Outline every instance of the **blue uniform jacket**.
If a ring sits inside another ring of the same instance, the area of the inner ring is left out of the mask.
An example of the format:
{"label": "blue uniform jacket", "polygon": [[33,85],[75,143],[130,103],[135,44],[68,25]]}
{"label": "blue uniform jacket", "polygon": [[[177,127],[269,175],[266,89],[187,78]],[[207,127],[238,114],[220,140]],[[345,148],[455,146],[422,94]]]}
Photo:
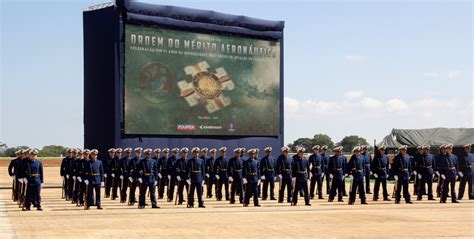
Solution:
{"label": "blue uniform jacket", "polygon": [[354,175],[352,176],[355,178],[360,178],[364,177],[365,171],[366,156],[361,155],[358,157],[357,157],[354,155],[352,155],[346,166],[346,174]]}
{"label": "blue uniform jacket", "polygon": [[176,176],[180,176],[181,179],[184,180],[187,178],[186,166],[187,163],[185,158],[181,157],[180,158],[176,160],[175,164],[175,168]]}
{"label": "blue uniform jacket", "polygon": [[128,170],[129,174],[129,176],[135,179],[138,179],[139,175],[138,163],[139,163],[141,159],[135,156],[129,160]]}
{"label": "blue uniform jacket", "polygon": [[338,179],[342,179],[342,178],[344,175],[346,163],[346,158],[343,156],[337,156],[333,155],[335,156],[330,157],[328,165],[328,170],[330,174],[333,174],[334,178]]}
{"label": "blue uniform jacket", "polygon": [[324,161],[320,154],[314,154],[314,153],[309,157],[309,161],[311,168],[311,173],[314,175],[312,176],[320,175],[324,173]]}
{"label": "blue uniform jacket", "polygon": [[160,172],[164,178],[165,177],[168,175],[168,166],[167,168],[168,158],[165,156],[161,156],[163,157],[158,158],[157,162],[158,172]]}
{"label": "blue uniform jacket", "polygon": [[177,176],[176,167],[175,169],[176,160],[177,162],[176,156],[172,155],[168,158],[167,163],[167,174],[171,176],[171,177],[175,177]]}
{"label": "blue uniform jacket", "polygon": [[17,166],[18,166],[17,174],[16,177],[19,178],[26,178],[25,169],[25,167],[27,163],[30,160],[27,158],[20,158],[20,159]]}
{"label": "blue uniform jacket", "polygon": [[64,176],[65,177],[67,173],[68,171],[69,173],[69,168],[70,164],[69,163],[71,158],[70,157],[67,157],[63,158],[63,159],[61,163],[60,170],[60,176]]}
{"label": "blue uniform jacket", "polygon": [[129,165],[130,161],[129,157],[125,156],[121,158],[119,162],[119,169],[120,175],[124,176],[124,178],[128,178],[129,176]]}
{"label": "blue uniform jacket", "polygon": [[41,162],[42,161],[34,160],[28,160],[27,162],[26,160],[25,171],[25,175],[28,181],[28,185],[34,186],[38,186],[42,184],[43,182],[43,166]]}
{"label": "blue uniform jacket", "polygon": [[449,155],[450,154],[446,154],[446,156],[440,159],[439,164],[438,163],[437,167],[439,170],[440,174],[444,174],[446,177],[450,177],[453,178],[456,176],[457,172],[457,165],[458,163],[457,156],[453,154]]}
{"label": "blue uniform jacket", "polygon": [[370,153],[361,153],[361,156],[359,157],[363,158],[364,162],[364,173],[370,173],[371,170],[370,167],[372,159]]}
{"label": "blue uniform jacket", "polygon": [[205,169],[206,173],[208,173],[211,179],[215,179],[215,175],[214,166],[216,159],[214,157],[210,157],[205,160]]}
{"label": "blue uniform jacket", "polygon": [[243,177],[242,176],[242,172],[243,162],[241,158],[233,157],[229,159],[228,164],[228,170],[229,176],[231,176],[235,179]]}
{"label": "blue uniform jacket", "polygon": [[284,180],[288,180],[292,178],[292,170],[293,158],[291,157],[285,157],[282,153],[277,159],[277,166],[276,166],[278,173],[282,175],[282,179]]}
{"label": "blue uniform jacket", "polygon": [[200,184],[202,183],[205,176],[206,170],[205,166],[206,168],[205,162],[204,160],[198,157],[199,158],[191,158],[187,160],[186,169],[187,174],[187,178],[191,180],[191,183],[196,183]]}
{"label": "blue uniform jacket", "polygon": [[464,177],[468,176],[472,176],[474,173],[474,154],[470,153],[463,153],[461,157],[459,159],[459,170],[464,173]]}
{"label": "blue uniform jacket", "polygon": [[330,158],[329,155],[321,153],[320,155],[322,159],[323,163],[323,171],[326,175],[327,174],[329,173],[328,167],[329,159]]}
{"label": "blue uniform jacket", "polygon": [[295,177],[298,182],[303,182],[308,180],[309,172],[309,164],[308,160],[305,159],[298,156],[299,155],[294,155],[293,158],[292,172],[292,176]]}
{"label": "blue uniform jacket", "polygon": [[84,174],[84,164],[85,160],[83,159],[76,159],[75,164],[75,176],[78,177],[82,177]]}
{"label": "blue uniform jacket", "polygon": [[104,172],[103,165],[102,161],[98,160],[88,160],[90,161],[86,161],[84,170],[85,172],[85,177],[83,178],[87,178],[92,185],[97,185],[102,184],[100,183],[104,181]]}
{"label": "blue uniform jacket", "polygon": [[140,177],[142,178],[144,184],[148,185],[152,185],[154,184],[156,180],[157,170],[157,164],[156,160],[149,158],[150,159],[142,158],[138,164],[138,169],[140,173]]}
{"label": "blue uniform jacket", "polygon": [[389,160],[387,155],[378,155],[380,156],[375,156],[371,163],[371,171],[375,174],[377,174],[378,178],[383,179],[387,178],[389,170]]}
{"label": "blue uniform jacket", "polygon": [[422,154],[420,158],[418,164],[417,162],[417,167],[418,173],[427,174],[433,174],[433,171],[435,167],[435,161],[433,155],[428,153],[429,154]]}
{"label": "blue uniform jacket", "polygon": [[227,170],[228,166],[228,159],[224,157],[220,156],[217,158],[216,159],[214,165],[214,173],[215,171],[216,175],[219,175],[220,179],[224,179],[224,180],[228,178],[228,174]]}
{"label": "blue uniform jacket", "polygon": [[248,183],[257,183],[260,177],[260,173],[259,170],[260,166],[258,160],[254,159],[248,159],[248,160],[244,162],[242,176],[246,179]]}
{"label": "blue uniform jacket", "polygon": [[404,180],[408,180],[410,177],[412,164],[411,166],[411,160],[409,155],[401,156],[403,155],[399,154],[394,158],[394,161],[391,170],[391,175],[397,175],[399,178],[399,180],[403,179]]}
{"label": "blue uniform jacket", "polygon": [[266,180],[273,180],[276,175],[275,176],[275,171],[276,161],[274,157],[272,157],[264,156],[260,161],[260,172],[259,172],[261,176],[265,175]]}
{"label": "blue uniform jacket", "polygon": [[18,169],[17,165],[20,160],[20,158],[18,157],[10,161],[10,163],[8,167],[8,172],[10,177],[11,177],[16,174],[16,172]]}

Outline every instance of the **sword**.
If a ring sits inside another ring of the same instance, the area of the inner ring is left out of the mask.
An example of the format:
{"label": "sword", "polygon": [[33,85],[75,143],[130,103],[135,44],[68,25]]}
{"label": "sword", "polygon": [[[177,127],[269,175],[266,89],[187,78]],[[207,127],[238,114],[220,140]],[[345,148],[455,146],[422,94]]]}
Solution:
{"label": "sword", "polygon": [[13,177],[12,186],[12,199],[14,202],[15,198],[15,180]]}
{"label": "sword", "polygon": [[398,185],[398,180],[399,179],[395,180],[395,184],[393,188],[392,198],[395,198],[396,197],[396,193]]}
{"label": "sword", "polygon": [[178,194],[179,188],[179,183],[180,183],[178,180],[178,189],[176,190],[175,201],[175,205],[177,205]]}
{"label": "sword", "polygon": [[62,199],[65,199],[66,195],[65,190],[65,179],[63,179],[62,192]]}
{"label": "sword", "polygon": [[85,195],[84,208],[84,209],[88,209],[86,208],[89,207],[88,200],[88,191],[89,185],[86,184],[85,190],[85,194],[83,195]]}

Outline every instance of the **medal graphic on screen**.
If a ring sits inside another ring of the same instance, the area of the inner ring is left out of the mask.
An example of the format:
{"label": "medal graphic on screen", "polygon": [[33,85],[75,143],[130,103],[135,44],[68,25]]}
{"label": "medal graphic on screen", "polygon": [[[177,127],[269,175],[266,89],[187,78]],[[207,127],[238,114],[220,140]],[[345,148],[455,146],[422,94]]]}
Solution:
{"label": "medal graphic on screen", "polygon": [[232,80],[223,67],[216,68],[213,72],[209,70],[210,67],[206,61],[202,61],[195,65],[191,65],[184,68],[184,70],[187,75],[192,77],[192,81],[190,82],[183,80],[177,83],[182,95],[190,107],[193,107],[197,105],[203,104],[208,112],[208,113],[212,113],[230,105],[230,99],[224,96],[223,92],[234,90],[235,86]]}
{"label": "medal graphic on screen", "polygon": [[165,102],[167,98],[168,93],[170,93],[173,88],[173,77],[172,73],[169,68],[165,65],[157,62],[151,62],[144,65],[140,71],[138,79],[138,83],[140,92],[144,98],[152,103],[156,104]]}

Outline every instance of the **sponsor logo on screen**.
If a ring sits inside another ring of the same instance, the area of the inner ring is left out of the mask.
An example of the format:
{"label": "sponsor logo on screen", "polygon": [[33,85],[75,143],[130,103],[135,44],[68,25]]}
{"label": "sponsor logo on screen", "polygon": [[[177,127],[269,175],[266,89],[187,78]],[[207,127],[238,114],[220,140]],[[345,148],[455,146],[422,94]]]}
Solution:
{"label": "sponsor logo on screen", "polygon": [[234,123],[230,123],[228,127],[228,131],[230,132],[234,132],[235,130],[235,124]]}
{"label": "sponsor logo on screen", "polygon": [[192,124],[178,124],[177,126],[177,130],[180,131],[194,131],[196,130],[196,126]]}
{"label": "sponsor logo on screen", "polygon": [[199,128],[202,130],[221,130],[222,128],[222,126],[218,125],[201,125]]}

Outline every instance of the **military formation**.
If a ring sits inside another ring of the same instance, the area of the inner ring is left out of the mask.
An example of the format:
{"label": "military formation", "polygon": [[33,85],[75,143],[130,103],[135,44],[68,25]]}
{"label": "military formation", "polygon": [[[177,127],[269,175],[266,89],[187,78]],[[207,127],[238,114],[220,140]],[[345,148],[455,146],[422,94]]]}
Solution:
{"label": "military formation", "polygon": [[[102,209],[101,198],[101,191],[104,187],[104,197],[131,206],[137,205],[141,210],[150,204],[152,208],[159,208],[157,199],[164,199],[177,205],[185,203],[188,208],[199,207],[204,209],[204,198],[214,198],[218,201],[226,200],[231,204],[239,203],[246,207],[253,201],[254,207],[260,207],[259,200],[276,200],[283,204],[286,195],[286,202],[293,206],[297,205],[300,197],[304,199],[305,205],[310,206],[313,198],[324,199],[323,184],[326,183],[328,201],[344,202],[344,197],[348,197],[348,204],[353,205],[359,197],[361,204],[367,204],[367,194],[371,194],[370,178],[374,178],[373,201],[378,201],[380,192],[384,201],[390,201],[393,197],[396,204],[400,204],[402,197],[407,204],[412,203],[409,187],[410,180],[414,182],[414,196],[421,201],[426,194],[428,200],[435,200],[434,190],[441,203],[446,203],[449,196],[452,203],[458,203],[464,196],[466,185],[468,186],[468,199],[473,199],[474,158],[470,144],[463,146],[463,154],[459,157],[453,154],[453,145],[448,144],[439,146],[439,153],[435,156],[430,153],[430,145],[419,146],[415,155],[411,156],[407,153],[407,146],[401,146],[391,162],[384,146],[378,146],[376,154],[372,157],[367,146],[354,147],[348,161],[343,154],[343,148],[339,146],[333,149],[334,155],[329,155],[327,146],[313,146],[310,158],[305,157],[305,148],[299,146],[294,155],[290,156],[288,147],[281,148],[281,153],[276,157],[272,156],[273,150],[270,146],[264,149],[264,155],[260,158],[258,149],[235,148],[229,158],[226,147],[215,149],[200,148],[146,149],[141,148],[109,149],[107,159],[98,159],[98,149],[89,150],[69,149],[61,164],[60,173],[62,180],[62,198],[87,210],[92,206]],[[12,160],[8,169],[13,180],[12,199],[17,202],[23,210],[30,210],[31,204],[41,211],[41,190],[43,183],[43,168],[41,162],[37,160],[38,149],[18,150],[16,159]],[[388,192],[387,181],[393,178],[395,183],[392,194]],[[279,182],[278,199],[275,195],[275,182]],[[460,180],[458,195],[455,191],[455,183]],[[433,181],[438,181],[438,188],[433,190]],[[345,183],[349,183],[348,194]]]}

